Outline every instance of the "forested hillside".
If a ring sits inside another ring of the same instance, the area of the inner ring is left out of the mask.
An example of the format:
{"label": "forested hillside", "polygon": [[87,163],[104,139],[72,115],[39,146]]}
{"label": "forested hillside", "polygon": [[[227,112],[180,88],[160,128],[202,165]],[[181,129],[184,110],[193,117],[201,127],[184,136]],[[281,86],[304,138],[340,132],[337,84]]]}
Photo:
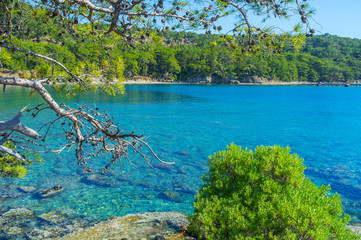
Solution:
{"label": "forested hillside", "polygon": [[247,76],[258,76],[283,81],[346,81],[357,80],[361,78],[361,40],[355,39],[343,38],[326,34],[307,39],[301,48],[297,52],[294,48],[286,47],[280,54],[257,52],[259,53],[237,52],[217,41],[215,36],[211,36],[195,34],[181,34],[167,33],[163,43],[149,45],[151,51],[134,50],[123,55],[125,60],[125,76],[132,76],[138,75],[156,77],[172,76],[176,79],[187,79],[215,75],[221,78],[229,77],[237,79]]}
{"label": "forested hillside", "polygon": [[[326,34],[309,38],[296,50],[292,47],[286,47],[281,50],[277,49],[272,53],[241,51],[236,51],[232,46],[228,46],[216,35],[188,33],[178,33],[170,31],[155,32],[150,36],[144,36],[144,42],[135,48],[128,47],[123,41],[115,37],[96,40],[91,36],[92,28],[102,28],[102,25],[92,26],[78,23],[75,27],[91,34],[83,35],[67,30],[52,20],[45,22],[44,14],[39,10],[39,14],[30,28],[24,34],[17,36],[12,40],[20,44],[26,49],[42,54],[52,52],[51,57],[60,61],[75,73],[95,77],[120,78],[131,78],[139,76],[159,79],[182,80],[206,77],[211,76],[220,79],[240,79],[250,76],[257,76],[282,81],[349,81],[361,79],[361,39],[343,38]],[[55,68],[50,64],[41,59],[30,56],[25,56],[25,53],[9,54],[8,50],[2,49],[0,53],[0,67],[21,73],[28,78],[39,78],[50,77],[54,79],[65,74],[63,70]],[[75,44],[74,38],[81,38],[81,44]],[[99,54],[105,48],[107,55]],[[142,35],[142,29],[137,30]],[[24,57],[28,60],[23,61]]]}

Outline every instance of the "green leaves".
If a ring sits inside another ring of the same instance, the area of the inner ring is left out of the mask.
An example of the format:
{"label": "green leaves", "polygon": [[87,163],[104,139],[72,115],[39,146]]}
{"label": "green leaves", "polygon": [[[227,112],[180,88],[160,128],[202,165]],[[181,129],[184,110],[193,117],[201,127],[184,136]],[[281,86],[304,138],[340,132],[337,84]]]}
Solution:
{"label": "green leaves", "polygon": [[349,220],[349,216],[343,215],[340,195],[330,195],[330,186],[324,186],[318,187],[305,177],[303,159],[296,154],[291,154],[289,148],[283,148],[279,146],[267,147],[261,146],[256,148],[254,152],[232,144],[227,150],[216,153],[210,157],[209,170],[203,178],[205,184],[198,193],[194,202],[195,211],[191,218],[190,231],[200,239],[312,239],[358,239],[355,235],[345,227]]}
{"label": "green leaves", "polygon": [[[36,161],[41,163],[41,159],[39,155],[27,152],[25,152],[24,155],[25,161],[20,160],[13,157],[8,154],[4,153],[0,153],[0,176],[3,177],[16,177],[21,178],[25,176],[27,172],[26,166]],[[15,146],[13,142],[9,141],[7,141],[3,146],[11,149],[15,149]]]}
{"label": "green leaves", "polygon": [[[227,78],[242,81],[250,77],[259,77],[282,81],[348,81],[360,78],[361,63],[359,50],[361,45],[361,41],[327,35],[306,39],[301,33],[302,25],[295,25],[296,34],[290,35],[265,34],[263,30],[257,34],[258,40],[252,42],[252,48],[246,47],[241,47],[243,43],[248,41],[247,34],[248,27],[242,25],[235,28],[243,35],[230,36],[174,32],[168,30],[158,33],[141,27],[137,28],[135,33],[138,37],[142,36],[144,42],[135,49],[127,47],[129,43],[114,33],[103,35],[107,24],[99,22],[92,24],[87,24],[80,18],[78,24],[70,25],[75,28],[76,34],[72,33],[70,29],[65,28],[70,20],[65,20],[60,26],[55,19],[49,18],[49,12],[39,8],[28,7],[28,11],[23,11],[23,16],[29,20],[24,27],[24,33],[12,35],[12,40],[15,45],[53,58],[61,63],[73,73],[77,75],[86,76],[88,82],[92,77],[102,81],[106,84],[116,78],[140,76],[158,79],[165,77],[172,80],[207,79],[227,80]],[[59,82],[66,78],[67,73],[61,68],[46,61],[24,53],[3,49],[0,53],[0,64],[5,68],[20,72],[23,77],[36,79],[49,77]],[[116,66],[118,62],[117,57],[123,58],[123,67]],[[251,6],[258,6],[261,2],[253,2]],[[177,1],[173,7],[184,4]],[[218,3],[223,6],[226,2],[222,1]],[[197,14],[207,14],[203,10]],[[99,31],[95,34],[95,26]],[[254,32],[257,28],[251,28]]]}

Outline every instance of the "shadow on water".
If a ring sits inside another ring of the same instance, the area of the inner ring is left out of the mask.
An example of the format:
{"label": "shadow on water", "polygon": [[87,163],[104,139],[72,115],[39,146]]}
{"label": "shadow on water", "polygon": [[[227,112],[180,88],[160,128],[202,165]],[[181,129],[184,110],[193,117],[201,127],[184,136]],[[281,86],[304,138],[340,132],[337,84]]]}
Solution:
{"label": "shadow on water", "polygon": [[[118,103],[131,104],[170,104],[185,103],[201,101],[201,98],[179,94],[180,93],[145,90],[126,90],[124,94],[116,94],[115,96],[103,94],[101,90],[89,91],[84,93],[66,94],[65,92],[57,91],[50,86],[46,86],[47,90],[51,93],[54,99],[60,103],[78,103],[80,102],[84,104],[96,102],[98,104],[114,104]],[[38,94],[33,95],[29,93],[32,90],[20,87],[7,86],[5,93],[0,94],[0,102],[12,101],[9,106],[14,107],[13,104],[18,105],[30,103],[36,104],[44,101]]]}

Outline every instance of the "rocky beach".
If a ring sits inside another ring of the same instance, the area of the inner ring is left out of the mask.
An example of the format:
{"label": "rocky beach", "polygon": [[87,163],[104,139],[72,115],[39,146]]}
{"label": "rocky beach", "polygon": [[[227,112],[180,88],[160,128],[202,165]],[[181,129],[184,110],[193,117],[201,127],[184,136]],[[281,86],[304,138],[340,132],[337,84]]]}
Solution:
{"label": "rocky beach", "polygon": [[156,212],[133,214],[129,214],[125,216],[115,216],[103,221],[79,214],[74,209],[56,209],[39,215],[34,211],[25,207],[15,208],[3,205],[4,201],[12,198],[31,197],[42,197],[47,198],[52,196],[42,196],[43,190],[32,187],[6,185],[2,185],[0,189],[0,197],[1,201],[0,210],[0,239],[14,240],[19,239],[41,240],[48,239],[112,239],[155,239],[159,240],[166,239],[194,239],[179,230],[188,225],[188,215],[180,212]]}
{"label": "rocky beach", "polygon": [[262,77],[256,76],[248,76],[235,79],[233,78],[221,78],[209,76],[210,77],[202,77],[178,80],[162,78],[157,79],[148,77],[136,76],[132,78],[125,78],[122,84],[215,84],[238,85],[261,85],[287,86],[298,85],[331,86],[346,86],[357,85],[361,84],[361,80],[358,80],[346,82],[342,81],[324,82],[316,82],[294,81],[281,81],[269,78]]}
{"label": "rocky beach", "polygon": [[[56,209],[39,215],[34,211],[25,207],[19,208],[14,208],[0,204],[0,239],[13,240],[25,239],[30,240],[48,240],[52,239],[71,240],[75,239],[84,240],[97,240],[114,239],[131,240],[135,239],[154,240],[164,240],[168,239],[177,240],[188,240],[195,239],[187,234],[186,229],[189,223],[189,216],[184,213],[175,211],[167,212],[150,212],[130,214],[123,216],[114,216],[104,220],[100,220],[79,214],[73,209]],[[31,196],[34,197],[39,197],[43,190],[28,186],[22,186],[2,185],[0,188],[0,198],[2,203],[7,199]],[[347,226],[361,235],[361,225],[356,224]]]}

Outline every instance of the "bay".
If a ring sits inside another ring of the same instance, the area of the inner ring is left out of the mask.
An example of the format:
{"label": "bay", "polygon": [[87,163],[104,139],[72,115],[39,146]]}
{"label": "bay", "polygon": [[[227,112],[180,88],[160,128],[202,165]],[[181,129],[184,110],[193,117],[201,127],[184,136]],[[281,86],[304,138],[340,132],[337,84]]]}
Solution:
{"label": "bay", "polygon": [[[273,145],[290,146],[292,152],[297,153],[305,160],[306,176],[318,185],[328,184],[342,196],[345,211],[351,215],[353,222],[358,222],[361,215],[361,87],[273,86],[188,85],[187,85],[126,85],[126,94],[122,96],[106,96],[93,92],[66,97],[50,89],[58,101],[72,106],[86,104],[106,110],[115,117],[122,129],[149,136],[147,141],[162,160],[176,163],[168,166],[161,164],[154,159],[152,163],[158,170],[152,170],[139,156],[130,155],[138,169],[123,160],[123,173],[117,163],[103,181],[108,182],[111,186],[89,183],[77,165],[73,149],[61,154],[61,160],[53,154],[43,155],[44,164],[32,164],[25,179],[1,179],[1,184],[32,186],[43,190],[60,183],[64,188],[64,192],[52,198],[42,199],[27,195],[13,199],[4,200],[3,204],[15,207],[25,206],[34,210],[39,214],[55,209],[69,208],[87,216],[95,216],[101,219],[133,213],[152,211],[168,211],[172,210],[192,213],[194,196],[202,184],[201,176],[207,171],[208,156],[232,143],[252,149],[259,145]],[[43,100],[38,96],[28,96],[29,90],[8,86],[5,93],[0,94],[0,119],[4,120],[13,116],[25,105],[34,106]],[[34,120],[28,114],[23,117],[24,123],[36,129],[53,118],[53,113],[44,111]],[[46,143],[55,148],[66,142],[59,130],[60,126],[55,125],[50,132]],[[89,163],[92,170],[100,170],[110,159],[92,159]]]}

